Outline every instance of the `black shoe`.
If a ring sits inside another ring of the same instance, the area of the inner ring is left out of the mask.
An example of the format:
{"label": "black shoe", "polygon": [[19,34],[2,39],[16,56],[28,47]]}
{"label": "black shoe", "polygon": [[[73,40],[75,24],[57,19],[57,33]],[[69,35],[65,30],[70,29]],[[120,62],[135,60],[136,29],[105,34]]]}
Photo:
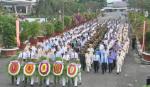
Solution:
{"label": "black shoe", "polygon": [[79,82],[78,85],[81,85],[83,83]]}
{"label": "black shoe", "polygon": [[32,87],[34,87],[34,85],[29,85]]}
{"label": "black shoe", "polygon": [[119,75],[119,73],[116,74]]}
{"label": "black shoe", "polygon": [[16,84],[17,87],[20,85],[18,84]]}

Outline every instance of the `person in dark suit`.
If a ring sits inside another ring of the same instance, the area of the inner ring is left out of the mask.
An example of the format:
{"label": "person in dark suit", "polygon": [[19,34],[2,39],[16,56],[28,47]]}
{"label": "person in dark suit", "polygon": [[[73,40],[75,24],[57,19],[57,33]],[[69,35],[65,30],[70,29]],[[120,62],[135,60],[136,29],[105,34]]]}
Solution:
{"label": "person in dark suit", "polygon": [[136,41],[135,35],[132,39],[132,48],[134,51],[135,47]]}
{"label": "person in dark suit", "polygon": [[81,65],[82,70],[85,71],[86,64],[85,61],[85,57],[84,53],[80,52],[82,53],[79,53],[79,57]]}

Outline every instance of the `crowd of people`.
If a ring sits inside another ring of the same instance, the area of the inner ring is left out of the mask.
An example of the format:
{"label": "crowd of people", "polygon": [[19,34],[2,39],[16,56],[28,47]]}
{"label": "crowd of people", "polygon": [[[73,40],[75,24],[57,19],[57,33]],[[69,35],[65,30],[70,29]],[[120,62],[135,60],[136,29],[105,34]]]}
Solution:
{"label": "crowd of people", "polygon": [[97,27],[97,23],[92,21],[78,27],[67,32],[64,32],[62,35],[50,38],[49,39],[44,41],[45,42],[40,42],[36,45],[38,46],[29,46],[31,45],[26,46],[26,48],[19,54],[18,58],[28,59],[26,58],[36,59],[41,57],[44,56],[51,59],[51,60],[55,61],[55,58],[60,57],[67,61],[71,59],[75,58],[79,59],[78,53],[80,50],[84,45],[90,38],[90,37],[94,35],[95,32],[96,34],[95,27]]}
{"label": "crowd of people", "polygon": [[[20,59],[35,59],[37,60],[41,58],[41,57],[45,57],[50,60],[52,61],[56,61],[56,58],[62,58],[63,61],[70,61],[76,59],[74,60],[80,61],[81,66],[79,66],[80,69],[81,67],[83,71],[91,72],[91,70],[94,70],[95,73],[99,72],[100,67],[101,65],[101,70],[102,74],[106,73],[108,71],[110,74],[116,67],[116,73],[119,74],[122,70],[122,65],[123,67],[125,57],[128,52],[130,41],[128,35],[128,25],[127,23],[123,23],[118,19],[112,19],[106,22],[106,24],[107,32],[102,40],[99,44],[99,46],[95,48],[92,44],[90,44],[85,53],[81,53],[81,50],[87,42],[91,39],[97,40],[95,39],[97,38],[91,38],[95,33],[96,35],[96,27],[100,25],[96,22],[98,21],[92,21],[84,24],[80,26],[66,32],[65,32],[61,35],[54,37],[52,37],[48,39],[43,42],[39,42],[36,46],[32,46],[28,45],[22,52],[21,51],[18,57]],[[81,81],[81,74],[78,79],[80,83]],[[65,81],[64,79],[62,84],[65,85]],[[77,86],[77,83],[74,85]]]}
{"label": "crowd of people", "polygon": [[[125,60],[126,55],[128,52],[130,41],[128,35],[128,24],[126,23],[121,23],[121,21],[119,20],[111,20],[107,22],[107,27],[108,31],[105,35],[104,38],[97,48],[95,49],[91,46],[90,45],[85,55],[85,63],[87,72],[90,72],[92,65],[93,65],[95,73],[99,71],[99,66],[101,66],[101,69],[103,75],[108,70],[110,74],[116,66],[117,70],[117,74],[118,74],[122,71],[122,67],[124,63],[124,58]],[[83,69],[84,71],[84,68]]]}
{"label": "crowd of people", "polygon": [[97,22],[93,22],[93,21],[80,26],[67,32],[64,32],[62,35],[54,37],[48,39],[43,42],[38,43],[37,46],[26,46],[26,48],[19,54],[18,58],[22,58],[25,59],[29,58],[33,59],[37,59],[43,56],[44,56],[52,60],[53,61],[55,61],[56,58],[59,57],[63,58],[63,60],[68,61],[72,59],[75,59],[80,60],[83,71],[85,71],[85,67],[87,71],[89,73],[93,66],[95,72],[97,72],[99,71],[99,67],[101,64],[102,73],[104,74],[107,70],[108,69],[110,73],[111,73],[113,69],[117,66],[117,73],[120,73],[121,71],[122,66],[124,62],[124,59],[127,53],[128,53],[129,46],[130,40],[129,42],[128,31],[128,24],[126,23],[121,23],[120,20],[113,19],[115,20],[109,20],[106,25],[107,25],[107,30],[108,30],[104,37],[104,38],[100,43],[98,48],[97,46],[95,50],[92,46],[93,45],[89,45],[89,47],[85,53],[81,55],[80,56],[80,51],[81,49],[90,38],[96,33],[96,29],[94,29],[98,26]]}
{"label": "crowd of people", "polygon": [[[82,47],[84,47],[85,43],[96,33],[96,28],[99,24],[98,25],[97,21],[93,21],[86,23],[80,26],[63,33],[64,34],[54,37],[52,37],[48,39],[43,42],[39,42],[36,46],[30,46],[30,44],[26,46],[26,48],[19,54],[18,59],[22,59],[24,60],[28,59],[39,60],[44,57],[44,58],[48,58],[45,60],[51,60],[49,61],[54,62],[58,61],[57,58],[61,58],[63,63],[65,64],[67,61],[67,63],[71,61],[76,62],[79,69],[79,71],[80,71],[81,65],[79,61],[80,61],[79,54]],[[74,87],[75,86],[77,86],[79,81],[80,84],[81,82],[81,72],[80,72],[79,72],[77,77],[75,77]],[[66,77],[62,77],[62,86],[65,86],[67,81]],[[31,85],[33,85],[35,79],[33,75],[31,78]],[[21,77],[17,77],[20,79],[17,82],[18,85]],[[47,84],[48,86],[49,82],[49,80]],[[24,75],[23,78],[24,80]],[[30,62],[32,62],[31,60]]]}

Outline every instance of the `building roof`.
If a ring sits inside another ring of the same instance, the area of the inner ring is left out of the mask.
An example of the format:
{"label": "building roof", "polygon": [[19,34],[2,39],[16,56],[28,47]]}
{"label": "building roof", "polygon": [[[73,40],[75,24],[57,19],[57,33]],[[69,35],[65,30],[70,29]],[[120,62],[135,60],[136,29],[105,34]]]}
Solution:
{"label": "building roof", "polygon": [[36,2],[38,0],[0,0],[3,2]]}
{"label": "building roof", "polygon": [[123,1],[114,1],[116,2],[109,3],[108,2],[107,7],[119,7],[117,8],[123,7],[127,7],[127,2]]}
{"label": "building roof", "polygon": [[11,5],[9,4],[14,5],[24,5],[28,4],[32,5],[30,4],[34,5],[37,1],[38,0],[2,0],[1,3],[7,5]]}

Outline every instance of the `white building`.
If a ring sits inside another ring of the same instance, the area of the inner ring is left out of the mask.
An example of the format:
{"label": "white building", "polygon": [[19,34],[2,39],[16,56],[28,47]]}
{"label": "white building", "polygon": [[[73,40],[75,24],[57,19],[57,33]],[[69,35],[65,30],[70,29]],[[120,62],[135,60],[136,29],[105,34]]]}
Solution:
{"label": "white building", "polygon": [[101,8],[101,11],[109,12],[120,11],[120,12],[127,11],[127,2],[123,1],[118,1],[110,3],[108,3],[106,8],[105,6],[102,10]]}
{"label": "white building", "polygon": [[5,8],[6,9],[10,12],[13,12],[19,14],[27,14],[31,12],[33,8],[36,4],[38,0],[0,0],[1,3]]}

